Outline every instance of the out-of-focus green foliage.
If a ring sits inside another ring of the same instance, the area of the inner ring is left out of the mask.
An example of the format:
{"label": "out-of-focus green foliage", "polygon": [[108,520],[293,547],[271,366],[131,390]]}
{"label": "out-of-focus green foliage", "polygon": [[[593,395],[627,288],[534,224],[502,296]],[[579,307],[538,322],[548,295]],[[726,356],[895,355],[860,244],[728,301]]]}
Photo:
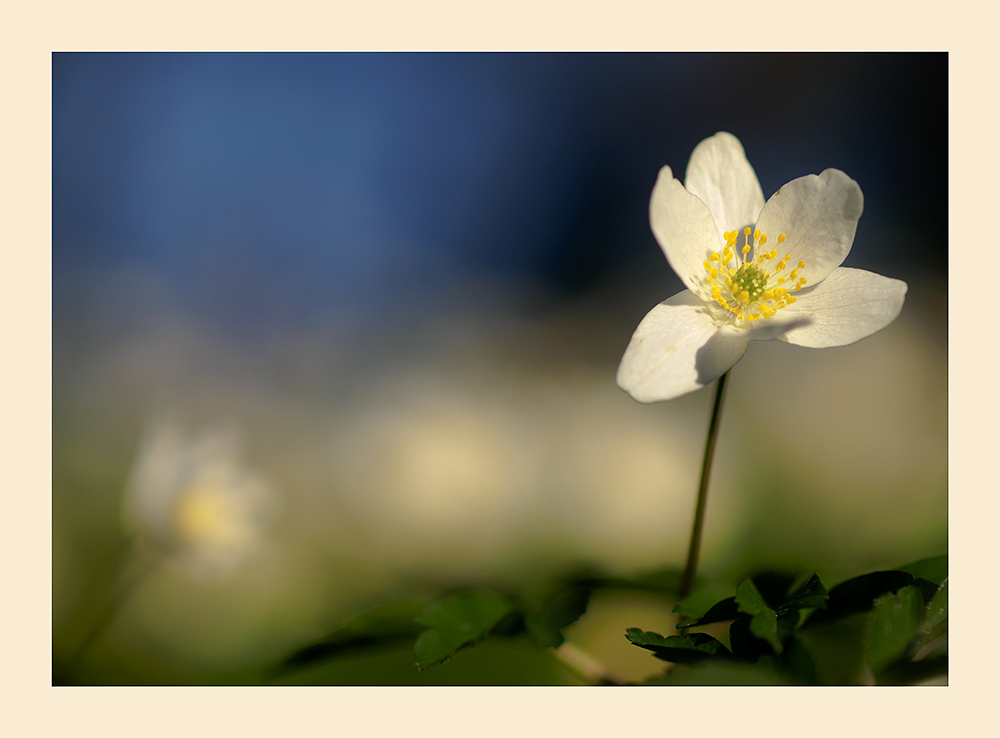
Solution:
{"label": "out-of-focus green foliage", "polygon": [[[947,557],[942,556],[890,571],[875,572],[843,581],[828,591],[815,573],[793,588],[796,578],[771,572],[741,580],[734,595],[709,604],[704,592],[719,592],[719,585],[709,585],[677,605],[680,635],[667,635],[630,627],[624,635],[630,643],[669,663],[665,672],[639,682],[646,685],[721,684],[904,684],[947,676],[947,579]],[[419,669],[442,664],[457,652],[488,639],[527,639],[560,659],[557,647],[565,643],[564,629],[584,615],[592,592],[605,588],[641,588],[643,579],[591,575],[561,578],[537,595],[524,596],[482,587],[445,594],[416,613],[415,603],[374,610],[348,623],[325,640],[302,649],[284,662],[288,668],[342,657],[356,646],[409,636],[423,626],[413,648]],[[687,632],[690,628],[715,625],[729,621],[728,642],[706,632]],[[606,675],[597,675],[593,683],[618,683]],[[934,578],[914,577],[911,570]]]}

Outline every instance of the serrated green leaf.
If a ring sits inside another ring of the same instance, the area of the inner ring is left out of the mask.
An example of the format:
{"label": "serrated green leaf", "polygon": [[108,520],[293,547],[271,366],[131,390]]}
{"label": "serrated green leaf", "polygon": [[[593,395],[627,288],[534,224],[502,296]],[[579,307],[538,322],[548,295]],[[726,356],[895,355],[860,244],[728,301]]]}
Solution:
{"label": "serrated green leaf", "polygon": [[430,604],[417,619],[417,622],[430,628],[420,634],[414,647],[418,669],[423,669],[446,660],[461,648],[482,640],[513,608],[512,603],[504,596],[493,591],[480,589],[456,593]]}
{"label": "serrated green leaf", "polygon": [[727,657],[731,655],[723,644],[713,637],[704,633],[696,633],[683,636],[663,636],[654,632],[646,632],[636,628],[628,628],[625,637],[634,645],[651,651],[659,659],[676,663],[692,664],[714,656]]}
{"label": "serrated green leaf", "polygon": [[679,629],[726,621],[735,619],[739,615],[739,611],[735,597],[730,597],[718,602],[710,608],[698,619],[682,621],[675,626]]}
{"label": "serrated green leaf", "polygon": [[801,609],[822,607],[828,599],[828,593],[817,574],[813,574],[806,582],[795,591],[781,607],[785,609]]}
{"label": "serrated green leaf", "polygon": [[948,554],[926,558],[897,568],[900,570],[909,573],[914,577],[924,578],[932,582],[936,585],[940,585],[948,576]]}
{"label": "serrated green leaf", "polygon": [[895,594],[888,594],[878,598],[868,620],[868,633],[867,662],[876,676],[885,669],[903,658],[909,645],[919,633],[924,611],[924,599],[918,587],[910,585],[899,589]]}
{"label": "serrated green leaf", "polygon": [[349,620],[320,641],[300,649],[273,670],[277,673],[290,669],[299,668],[360,651],[386,646],[414,639],[424,628],[415,620],[427,605],[427,598],[391,602],[378,606]]}
{"label": "serrated green leaf", "polygon": [[808,618],[802,627],[810,627],[830,622],[872,609],[877,598],[884,594],[896,592],[902,587],[912,584],[914,580],[913,574],[902,571],[895,570],[874,572],[850,579],[835,586],[829,590],[829,596],[825,608],[815,610]]}

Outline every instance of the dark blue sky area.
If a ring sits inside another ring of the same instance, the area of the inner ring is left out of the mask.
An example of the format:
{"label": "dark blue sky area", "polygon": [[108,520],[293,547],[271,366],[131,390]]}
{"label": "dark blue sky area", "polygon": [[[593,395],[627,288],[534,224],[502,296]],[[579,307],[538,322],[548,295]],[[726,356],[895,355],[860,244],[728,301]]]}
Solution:
{"label": "dark blue sky area", "polygon": [[53,57],[53,274],[57,323],[61,318],[60,288],[96,270],[129,266],[158,275],[181,298],[212,317],[253,323],[277,312],[297,321],[346,309],[406,310],[426,299],[487,278],[536,285],[563,299],[585,294],[610,276],[630,269],[661,269],[663,260],[648,228],[647,201],[659,167],[668,163],[680,175],[696,142],[722,129],[739,135],[768,195],[789,180],[833,165],[861,183],[867,206],[849,263],[905,278],[915,270],[945,273],[947,221],[947,55],[941,54],[707,55],[629,54],[57,54]]}

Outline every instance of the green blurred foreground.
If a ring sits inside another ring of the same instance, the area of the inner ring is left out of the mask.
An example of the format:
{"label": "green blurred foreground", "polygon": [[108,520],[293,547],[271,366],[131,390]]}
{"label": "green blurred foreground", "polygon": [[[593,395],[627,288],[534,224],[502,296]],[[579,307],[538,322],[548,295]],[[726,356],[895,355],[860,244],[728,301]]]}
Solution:
{"label": "green blurred foreground", "polygon": [[[870,572],[889,571],[947,550],[947,380],[943,320],[915,291],[901,317],[874,340],[821,353],[777,343],[749,352],[732,373],[708,506],[699,586],[678,612],[671,578],[684,562],[710,399],[704,391],[658,406],[638,406],[613,385],[622,332],[586,310],[531,324],[496,325],[481,319],[432,326],[394,348],[392,363],[350,364],[351,346],[307,335],[264,347],[223,340],[176,316],[138,337],[65,345],[53,397],[53,665],[58,684],[577,684],[588,675],[628,683],[661,678],[671,657],[702,662],[671,670],[666,681],[740,683],[800,681],[809,670],[788,662],[807,648],[819,683],[915,681],[918,669],[900,670],[897,656],[940,665],[946,592],[941,571],[877,590],[858,612],[830,621],[786,601],[814,572],[833,602],[837,584]],[[460,620],[486,639],[418,672],[417,640],[450,650],[453,611],[446,597],[478,592],[494,599],[493,618]],[[738,604],[734,623],[745,621],[766,650],[763,665],[747,661],[726,620],[692,628],[678,645],[677,619],[701,617],[728,597]],[[748,576],[764,599],[747,605]],[[326,657],[310,659],[304,649],[326,643]],[[364,630],[373,610],[384,615],[373,632]],[[378,609],[397,605],[408,617],[390,617]]]}

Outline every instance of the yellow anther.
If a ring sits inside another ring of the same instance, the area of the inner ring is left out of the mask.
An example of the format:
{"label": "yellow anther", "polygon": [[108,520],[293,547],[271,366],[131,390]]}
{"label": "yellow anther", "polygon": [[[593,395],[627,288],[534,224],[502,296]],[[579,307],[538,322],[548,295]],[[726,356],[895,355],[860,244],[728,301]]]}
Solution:
{"label": "yellow anther", "polygon": [[733,283],[733,281],[730,276],[729,278],[728,275],[725,280],[726,285],[731,288]]}
{"label": "yellow anther", "polygon": [[711,262],[712,261],[718,261],[720,260],[720,256],[717,252],[713,252],[710,257]]}
{"label": "yellow anther", "polygon": [[744,228],[744,234],[745,236],[749,236],[751,233],[751,228],[748,226]]}
{"label": "yellow anther", "polygon": [[803,277],[799,279],[799,285],[804,285],[807,283],[807,279]]}
{"label": "yellow anther", "polygon": [[786,235],[783,233],[778,236],[777,243],[781,243],[786,239]]}
{"label": "yellow anther", "polygon": [[709,269],[710,274],[712,278],[714,278],[718,276],[718,269],[713,267]]}
{"label": "yellow anther", "polygon": [[797,266],[798,266],[799,269],[804,269],[806,265],[804,261],[799,261]]}
{"label": "yellow anther", "polygon": [[707,270],[711,268],[710,262],[707,260],[705,261],[704,262],[704,268]]}
{"label": "yellow anther", "polygon": [[761,234],[760,237],[760,244],[761,246],[767,243],[767,235],[765,234]]}
{"label": "yellow anther", "polygon": [[785,254],[783,257],[783,260],[786,261],[786,262],[791,260],[791,256],[789,254]]}
{"label": "yellow anther", "polygon": [[751,247],[748,243],[742,247],[742,253],[745,255],[750,251]]}
{"label": "yellow anther", "polygon": [[786,278],[784,277],[779,277],[776,283],[780,285],[786,281]]}
{"label": "yellow anther", "polygon": [[781,298],[786,294],[787,294],[787,290],[782,287],[777,288],[774,292],[775,297],[780,299]]}
{"label": "yellow anther", "polygon": [[750,295],[748,291],[743,290],[737,294],[736,297],[739,302],[745,306],[750,304]]}
{"label": "yellow anther", "polygon": [[785,268],[786,264],[784,260],[781,261],[780,260],[776,266],[775,272],[779,272],[781,271]]}
{"label": "yellow anther", "polygon": [[793,303],[797,301],[797,300],[798,299],[791,295],[789,295],[785,298],[788,303]]}
{"label": "yellow anther", "polygon": [[794,280],[797,279],[798,275],[798,270],[794,270],[790,273],[789,278],[790,280]]}
{"label": "yellow anther", "polygon": [[758,241],[761,237],[761,231],[758,229],[754,231],[754,239]]}

